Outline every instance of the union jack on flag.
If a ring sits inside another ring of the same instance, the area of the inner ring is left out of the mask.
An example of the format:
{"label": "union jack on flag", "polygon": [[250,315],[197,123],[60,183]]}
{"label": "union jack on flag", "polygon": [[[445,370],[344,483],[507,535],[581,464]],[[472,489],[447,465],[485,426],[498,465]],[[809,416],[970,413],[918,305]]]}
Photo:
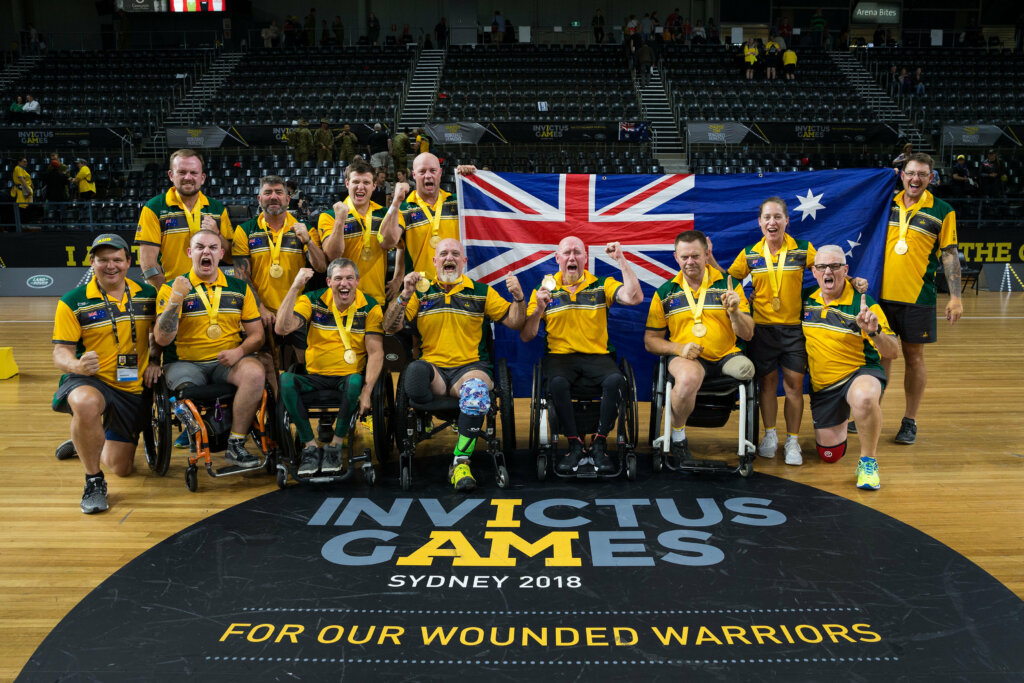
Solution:
{"label": "union jack on flag", "polygon": [[[783,197],[790,211],[789,233],[816,245],[839,244],[847,251],[852,275],[866,277],[875,292],[880,281],[885,232],[895,176],[890,168],[812,172],[697,176],[689,174],[643,175],[525,174],[479,171],[469,176],[457,176],[460,225],[469,264],[468,276],[496,287],[505,295],[504,277],[509,274],[517,275],[527,297],[545,275],[559,270],[553,255],[561,238],[577,235],[588,247],[590,272],[622,279],[618,265],[604,253],[608,242],[619,241],[644,290],[645,302],[635,307],[613,306],[609,312],[609,336],[618,353],[628,358],[636,371],[641,400],[649,398],[647,382],[655,359],[643,349],[642,339],[653,290],[678,273],[673,247],[674,238],[683,230],[700,229],[712,239],[715,259],[726,268],[743,248],[762,239],[757,219],[761,202],[771,196]],[[507,357],[518,396],[529,391],[532,365],[544,350],[538,339],[524,346],[516,334],[499,325],[496,334],[497,355]]]}

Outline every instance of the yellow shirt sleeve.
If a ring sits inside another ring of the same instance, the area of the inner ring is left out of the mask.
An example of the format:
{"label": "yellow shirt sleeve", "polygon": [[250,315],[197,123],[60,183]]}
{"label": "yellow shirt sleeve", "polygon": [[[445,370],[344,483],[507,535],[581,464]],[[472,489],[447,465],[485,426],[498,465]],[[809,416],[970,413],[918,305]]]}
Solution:
{"label": "yellow shirt sleeve", "polygon": [[[165,309],[172,292],[171,284],[163,284],[157,294],[156,316],[160,316]],[[180,306],[178,315],[179,320],[184,306]]]}
{"label": "yellow shirt sleeve", "polygon": [[624,284],[611,277],[607,277],[604,284],[605,301],[606,309],[610,308],[613,305],[616,293]]}
{"label": "yellow shirt sleeve", "polygon": [[234,231],[230,217],[226,208],[225,207],[220,217],[220,231],[227,243],[231,243],[234,235]]}
{"label": "yellow shirt sleeve", "polygon": [[816,255],[816,248],[809,241],[807,244],[807,257],[806,261],[808,269],[813,269],[813,266]]}
{"label": "yellow shirt sleeve", "polygon": [[415,290],[409,302],[405,308],[405,316],[408,321],[413,321],[417,314],[420,304],[418,294]]}
{"label": "yellow shirt sleeve", "polygon": [[528,317],[532,315],[536,311],[537,307],[537,290],[534,290],[531,294],[528,304],[526,314]]}
{"label": "yellow shirt sleeve", "polygon": [[663,305],[659,295],[655,292],[652,299],[646,323],[646,329],[663,330],[667,328],[667,322],[664,313]]}
{"label": "yellow shirt sleeve", "polygon": [[955,211],[950,211],[945,217],[943,221],[939,236],[939,248],[944,249],[949,246],[958,244]]}
{"label": "yellow shirt sleeve", "polygon": [[319,214],[317,228],[319,236],[318,246],[322,246],[322,244],[332,234],[335,221],[335,218],[325,211]]}
{"label": "yellow shirt sleeve", "polygon": [[154,211],[147,206],[144,206],[141,211],[135,238],[135,243],[143,243],[160,246],[161,242],[161,233],[158,219]]}
{"label": "yellow shirt sleeve", "polygon": [[295,314],[307,321],[310,319],[312,311],[312,303],[309,297],[301,294],[297,299],[293,310]]}
{"label": "yellow shirt sleeve", "polygon": [[384,334],[382,323],[383,319],[383,314],[380,304],[376,305],[368,311],[365,324],[365,332],[368,334]]}
{"label": "yellow shirt sleeve", "polygon": [[[880,305],[870,298],[865,295],[868,300],[869,306],[869,310],[877,315],[879,323],[879,328],[878,332],[882,334],[890,335],[894,334]],[[874,347],[874,340],[867,336],[866,332],[862,331],[862,336],[870,341]]]}
{"label": "yellow shirt sleeve", "polygon": [[233,236],[231,252],[233,256],[250,256],[248,237],[241,226],[237,226],[234,231]]}
{"label": "yellow shirt sleeve", "polygon": [[242,323],[249,322],[260,319],[260,314],[256,300],[251,287],[247,283],[243,306],[241,320]]}
{"label": "yellow shirt sleeve", "polygon": [[58,301],[55,319],[52,341],[55,343],[63,343],[76,344],[81,338],[81,326],[76,316],[69,306],[63,301]]}
{"label": "yellow shirt sleeve", "polygon": [[742,280],[750,273],[750,271],[746,256],[746,249],[740,251],[740,252],[728,269],[728,274],[737,279]]}
{"label": "yellow shirt sleeve", "polygon": [[499,322],[505,318],[511,305],[511,303],[502,298],[494,289],[488,286],[485,304],[485,313],[492,321]]}

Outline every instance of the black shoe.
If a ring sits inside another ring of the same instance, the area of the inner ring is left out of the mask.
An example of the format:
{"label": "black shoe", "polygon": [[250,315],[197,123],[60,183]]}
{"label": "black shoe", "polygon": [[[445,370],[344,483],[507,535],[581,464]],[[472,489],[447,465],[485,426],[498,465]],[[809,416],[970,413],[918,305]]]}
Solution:
{"label": "black shoe", "polygon": [[251,454],[246,448],[244,439],[239,439],[229,438],[227,444],[225,456],[227,461],[245,469],[254,468],[260,466],[260,459]]}
{"label": "black shoe", "polygon": [[599,473],[604,474],[610,474],[616,472],[616,467],[613,461],[606,453],[606,436],[595,435],[592,440],[591,445],[590,455],[594,462]]}
{"label": "black shoe", "polygon": [[73,443],[70,439],[59,445],[55,452],[56,459],[61,460],[65,460],[77,457],[77,453]]}
{"label": "black shoe", "polygon": [[855,423],[852,419],[848,423],[847,431],[848,429],[848,434],[859,434]]}
{"label": "black shoe", "polygon": [[569,449],[562,457],[556,465],[556,472],[563,474],[571,474],[575,472],[577,468],[580,458],[584,455],[583,441],[578,438],[569,438]]}
{"label": "black shoe", "polygon": [[336,474],[342,470],[342,455],[343,447],[340,445],[328,445],[323,448],[323,458],[321,464],[321,472],[325,474]]}
{"label": "black shoe", "polygon": [[105,479],[98,476],[96,477],[87,477],[81,504],[82,513],[89,514],[108,510],[107,493],[107,485]]}
{"label": "black shoe", "polygon": [[685,439],[679,442],[670,442],[670,451],[665,462],[670,469],[677,469],[681,466],[683,462],[692,461],[692,456],[688,447],[688,441]]}
{"label": "black shoe", "polygon": [[307,477],[315,475],[320,467],[320,459],[321,457],[319,448],[315,446],[307,446],[302,450],[300,462],[297,472],[298,475]]}
{"label": "black shoe", "polygon": [[917,426],[915,420],[904,417],[902,420],[900,429],[894,439],[896,443],[908,445],[914,444],[916,440]]}
{"label": "black shoe", "polygon": [[334,437],[334,427],[332,422],[329,419],[328,421],[319,423],[318,428],[317,439],[322,443],[330,443]]}

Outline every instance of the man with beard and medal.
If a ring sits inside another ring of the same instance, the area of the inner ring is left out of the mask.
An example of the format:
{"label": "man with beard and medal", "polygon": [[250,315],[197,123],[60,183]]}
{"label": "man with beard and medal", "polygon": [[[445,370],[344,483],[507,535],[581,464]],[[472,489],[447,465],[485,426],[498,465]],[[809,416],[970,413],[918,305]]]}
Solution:
{"label": "man with beard and medal", "polygon": [[675,239],[674,256],[681,269],[677,276],[658,288],[651,302],[644,339],[645,349],[657,355],[671,357],[668,367],[674,382],[670,397],[672,412],[671,439],[668,465],[675,470],[682,461],[692,460],[685,434],[685,422],[694,409],[696,395],[705,378],[712,379],[723,375],[744,381],[754,377],[754,365],[736,345],[737,337],[748,341],[753,337],[754,325],[741,284],[709,265],[709,243],[701,231],[691,230],[680,233]]}
{"label": "man with beard and medal", "polygon": [[167,192],[154,197],[145,204],[140,215],[135,240],[139,247],[139,262],[144,280],[156,288],[189,271],[192,265],[186,253],[192,236],[202,227],[222,235],[222,248],[226,251],[230,248],[233,232],[228,212],[221,202],[207,197],[200,191],[206,179],[203,169],[203,158],[192,149],[179,149],[171,155],[169,177],[173,185]]}
{"label": "man with beard and medal", "polygon": [[[305,327],[307,374],[282,373],[280,396],[304,445],[297,472],[301,476],[314,476],[318,471],[328,476],[342,471],[342,453],[353,412],[363,415],[370,411],[372,390],[380,374],[383,362],[382,311],[377,301],[359,289],[360,277],[357,264],[346,258],[337,258],[327,268],[327,288],[303,294],[302,290],[313,274],[312,269],[302,268],[295,277],[282,305],[282,310],[292,310],[292,316],[282,313],[276,320],[276,332],[283,337]],[[319,449],[301,394],[312,390],[337,390],[343,397],[331,441]]]}
{"label": "man with beard and medal", "polygon": [[527,309],[527,319],[519,336],[526,343],[537,336],[542,322],[545,328],[545,372],[554,410],[570,448],[555,466],[560,474],[570,474],[576,471],[585,451],[583,440],[578,432],[571,400],[571,389],[597,390],[601,393],[600,415],[597,430],[592,439],[589,455],[598,471],[605,474],[615,472],[615,465],[606,453],[606,437],[614,425],[625,381],[615,362],[614,349],[608,339],[607,311],[612,304],[637,305],[644,299],[639,280],[629,264],[618,242],[608,243],[605,253],[618,263],[622,274],[622,283],[611,277],[598,277],[586,270],[587,251],[582,239],[570,235],[559,242],[555,257],[559,270],[556,274],[545,276],[540,286],[532,293]]}
{"label": "man with beard and medal", "polygon": [[187,252],[193,268],[187,273],[162,286],[157,295],[157,321],[153,329],[155,342],[164,347],[164,373],[169,390],[176,392],[185,387],[227,383],[237,387],[233,401],[231,430],[227,445],[226,460],[244,468],[256,467],[260,460],[245,448],[246,435],[256,415],[263,393],[265,378],[263,365],[254,355],[263,345],[264,332],[255,298],[249,285],[243,280],[225,274],[218,268],[223,252],[219,233],[203,229],[193,235]]}
{"label": "man with beard and medal", "polygon": [[[357,264],[360,275],[360,289],[378,302],[385,302],[386,296],[387,252],[396,246],[397,240],[392,236],[386,235],[382,229],[386,214],[383,208],[371,199],[375,183],[373,170],[365,161],[357,160],[347,166],[345,183],[348,190],[348,197],[343,201],[335,203],[332,209],[321,213],[318,220],[318,231],[326,258],[332,260],[343,257]],[[397,282],[387,284],[388,289],[397,289],[400,283],[400,276]]]}
{"label": "man with beard and medal", "polygon": [[518,332],[525,319],[525,300],[517,278],[509,273],[504,280],[513,300],[511,304],[489,286],[472,280],[464,274],[467,263],[463,245],[456,239],[443,239],[436,246],[433,268],[438,275],[425,283],[422,272],[413,271],[404,276],[401,294],[388,306],[384,320],[384,330],[393,334],[401,327],[403,319],[409,321],[421,340],[421,356],[406,367],[404,389],[414,403],[428,403],[440,394],[459,398],[458,440],[449,474],[450,481],[458,491],[471,491],[476,484],[469,467],[469,460],[490,405],[490,391],[493,387],[493,360],[487,355],[484,329],[492,320]]}

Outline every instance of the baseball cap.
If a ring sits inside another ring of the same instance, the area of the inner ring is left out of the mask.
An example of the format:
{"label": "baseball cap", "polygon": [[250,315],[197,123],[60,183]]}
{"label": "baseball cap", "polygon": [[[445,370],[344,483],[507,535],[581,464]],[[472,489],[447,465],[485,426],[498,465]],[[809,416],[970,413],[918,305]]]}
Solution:
{"label": "baseball cap", "polygon": [[121,249],[130,254],[129,248],[126,242],[120,235],[113,233],[105,233],[96,237],[92,243],[89,250],[90,255],[98,249],[104,247],[111,247]]}
{"label": "baseball cap", "polygon": [[957,161],[966,159],[965,155],[961,154],[956,157],[956,159]]}

